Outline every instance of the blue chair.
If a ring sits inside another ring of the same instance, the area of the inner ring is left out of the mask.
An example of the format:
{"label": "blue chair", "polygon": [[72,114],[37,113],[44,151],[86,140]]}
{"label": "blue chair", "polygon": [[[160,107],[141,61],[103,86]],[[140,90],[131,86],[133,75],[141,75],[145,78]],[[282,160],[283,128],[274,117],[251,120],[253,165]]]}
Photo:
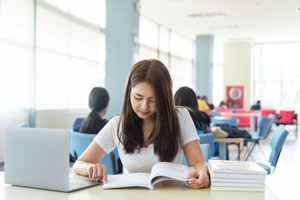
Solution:
{"label": "blue chair", "polygon": [[247,155],[246,156],[245,160],[249,160],[248,159],[253,151],[255,147],[255,146],[259,146],[259,141],[262,140],[266,139],[270,131],[272,125],[274,121],[274,118],[270,117],[262,117],[259,119],[258,126],[258,131],[256,132],[250,133],[252,137],[251,138],[251,139],[244,138],[245,143],[249,142],[253,143]]}
{"label": "blue chair", "polygon": [[[206,162],[210,159],[210,148],[209,144],[201,144],[200,146],[203,154],[205,158]],[[188,166],[187,160],[186,159],[184,153],[182,155],[182,164],[186,166]]]}
{"label": "blue chair", "polygon": [[211,133],[207,133],[205,134],[200,134],[199,136],[200,140],[200,144],[208,144],[209,146],[209,150],[210,150],[208,155],[210,156],[207,158],[210,158],[214,156],[214,135]]}
{"label": "blue chair", "polygon": [[72,130],[75,131],[79,131],[79,129],[83,120],[85,119],[83,118],[76,118],[73,124]]}
{"label": "blue chair", "polygon": [[[74,154],[75,151],[78,157],[85,151],[85,150],[90,144],[93,141],[94,137],[98,134],[92,134],[82,133],[70,130],[70,151],[73,156],[76,156],[74,155],[75,153]],[[105,165],[107,169],[107,173],[110,174],[115,174],[120,170],[118,169],[117,168],[117,164],[116,164],[119,157],[117,149],[116,148],[108,154],[102,159],[100,163]]]}
{"label": "blue chair", "polygon": [[211,119],[212,125],[217,124],[227,124],[231,126],[237,127],[237,118],[235,117],[226,118],[224,117],[212,117]]}
{"label": "blue chair", "polygon": [[269,157],[268,164],[258,163],[261,166],[270,174],[274,173],[277,163],[279,159],[280,154],[287,137],[288,133],[289,132],[282,128],[276,128],[276,129],[273,133],[273,135],[270,143],[272,151]]}
{"label": "blue chair", "polygon": [[16,126],[18,127],[26,127],[26,128],[30,127],[29,124],[23,123],[25,124],[20,124]]}

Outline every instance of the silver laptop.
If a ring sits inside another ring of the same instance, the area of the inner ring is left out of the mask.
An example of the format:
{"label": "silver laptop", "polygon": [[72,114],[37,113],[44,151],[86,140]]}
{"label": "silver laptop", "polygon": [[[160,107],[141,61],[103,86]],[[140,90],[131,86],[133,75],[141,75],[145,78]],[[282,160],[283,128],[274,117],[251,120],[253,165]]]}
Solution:
{"label": "silver laptop", "polygon": [[5,177],[5,183],[21,186],[59,191],[69,192],[101,184],[99,181],[69,177],[69,130],[36,128],[29,128],[15,127],[6,129],[6,144],[4,169]]}

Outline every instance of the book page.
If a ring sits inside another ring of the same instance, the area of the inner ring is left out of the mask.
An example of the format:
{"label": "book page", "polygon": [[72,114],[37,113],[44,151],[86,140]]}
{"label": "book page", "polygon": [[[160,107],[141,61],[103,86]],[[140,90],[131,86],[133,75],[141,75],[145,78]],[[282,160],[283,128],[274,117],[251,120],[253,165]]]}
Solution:
{"label": "book page", "polygon": [[151,185],[153,185],[158,182],[165,180],[171,180],[186,181],[193,180],[191,179],[186,179],[189,173],[189,168],[183,165],[174,163],[165,162],[161,162],[156,164],[152,167],[151,176]]}
{"label": "book page", "polygon": [[150,175],[149,173],[130,173],[128,174],[109,175],[108,175],[107,179],[107,183],[103,184],[102,189],[118,188],[133,187],[145,187],[151,189],[151,185],[149,185]]}

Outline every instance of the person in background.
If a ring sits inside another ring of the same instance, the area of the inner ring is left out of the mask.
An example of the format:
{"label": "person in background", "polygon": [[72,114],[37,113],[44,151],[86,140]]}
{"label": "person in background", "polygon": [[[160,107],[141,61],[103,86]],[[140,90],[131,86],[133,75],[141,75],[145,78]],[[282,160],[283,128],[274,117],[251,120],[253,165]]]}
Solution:
{"label": "person in background", "polygon": [[105,126],[108,121],[104,117],[106,113],[108,107],[109,101],[109,95],[106,89],[101,87],[94,87],[91,91],[89,95],[89,107],[92,111],[88,114],[87,118],[84,119],[79,128],[79,132],[86,133],[94,134],[99,133],[100,130]]}
{"label": "person in background", "polygon": [[227,110],[228,108],[227,104],[222,100],[220,103],[218,108],[216,109],[221,110]]}
{"label": "person in background", "polygon": [[209,103],[208,102],[208,101],[206,96],[202,96],[202,100],[208,105],[210,110],[213,110],[214,109],[214,105]]}
{"label": "person in background", "polygon": [[208,106],[204,100],[199,96],[197,96],[198,106],[198,110],[201,111],[205,112],[210,110],[209,106]]}
{"label": "person in background", "polygon": [[176,106],[183,106],[187,107],[190,114],[193,120],[193,121],[198,133],[205,133],[210,132],[210,125],[211,121],[209,116],[204,112],[198,110],[198,105],[197,98],[195,93],[191,88],[187,87],[180,87],[176,92],[174,96]]}
{"label": "person in background", "polygon": [[256,104],[252,105],[250,109],[253,110],[260,110],[261,109],[260,100],[257,100]]}
{"label": "person in background", "polygon": [[181,163],[183,151],[190,167],[194,167],[194,171],[190,172],[187,178],[194,178],[194,180],[185,182],[189,188],[208,188],[210,183],[207,166],[201,150],[197,133],[192,120],[187,110],[183,108],[176,108],[174,101],[172,90],[172,82],[171,77],[167,69],[161,61],[154,60],[143,60],[135,64],[130,71],[125,88],[125,92],[122,109],[120,115],[113,117],[94,139],[90,145],[74,164],[73,171],[76,174],[90,177],[105,183],[107,179],[106,167],[99,163],[106,154],[116,147],[117,148],[126,173],[132,173],[143,172],[150,173],[153,165],[161,161],[179,163]]}

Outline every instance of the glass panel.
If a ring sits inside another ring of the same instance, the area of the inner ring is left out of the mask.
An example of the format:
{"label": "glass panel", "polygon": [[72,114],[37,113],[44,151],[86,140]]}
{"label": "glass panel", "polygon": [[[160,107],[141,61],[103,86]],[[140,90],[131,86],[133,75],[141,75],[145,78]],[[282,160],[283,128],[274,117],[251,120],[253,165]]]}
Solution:
{"label": "glass panel", "polygon": [[176,57],[171,57],[171,62],[170,71],[173,82],[173,92],[175,93],[180,87],[185,86],[195,89],[193,83],[193,69],[192,62],[188,61],[189,60],[180,59]]}
{"label": "glass panel", "polygon": [[140,17],[139,34],[139,42],[142,44],[152,47],[156,49],[158,48],[158,25],[157,25],[151,21],[143,17]]}
{"label": "glass panel", "polygon": [[100,26],[101,27],[105,28],[106,24],[106,0],[42,0],[66,12],[76,16],[87,21],[95,24]]}
{"label": "glass panel", "polygon": [[1,100],[0,107],[21,108],[27,108],[33,106],[33,65],[33,49],[27,48],[23,48],[13,45],[3,44],[3,49],[1,62],[1,70],[2,74],[0,78],[1,82]]}
{"label": "glass panel", "polygon": [[68,20],[42,7],[38,6],[37,9],[37,34],[36,38],[37,46],[40,47],[49,49],[57,51],[57,52],[68,53],[69,30],[69,24]]}
{"label": "glass panel", "polygon": [[171,41],[170,50],[172,55],[175,55],[189,59],[193,59],[194,54],[193,53],[193,40],[188,39],[174,32],[171,32]]}
{"label": "glass panel", "polygon": [[139,60],[148,59],[156,59],[158,58],[157,53],[157,51],[155,49],[149,48],[145,46],[140,46],[139,51]]}
{"label": "glass panel", "polygon": [[159,59],[169,70],[169,58],[168,54],[160,52],[160,56]]}
{"label": "glass panel", "polygon": [[68,100],[69,90],[69,77],[68,60],[66,56],[60,55],[39,50],[36,51],[37,59],[36,63],[37,67],[36,72],[36,108],[41,109],[48,108],[46,109],[61,108],[66,108],[68,104],[69,98]]}
{"label": "glass panel", "polygon": [[159,37],[159,47],[160,51],[169,52],[169,38],[170,40],[169,34],[169,30],[167,28],[161,27],[160,26],[159,32],[160,30]]}

